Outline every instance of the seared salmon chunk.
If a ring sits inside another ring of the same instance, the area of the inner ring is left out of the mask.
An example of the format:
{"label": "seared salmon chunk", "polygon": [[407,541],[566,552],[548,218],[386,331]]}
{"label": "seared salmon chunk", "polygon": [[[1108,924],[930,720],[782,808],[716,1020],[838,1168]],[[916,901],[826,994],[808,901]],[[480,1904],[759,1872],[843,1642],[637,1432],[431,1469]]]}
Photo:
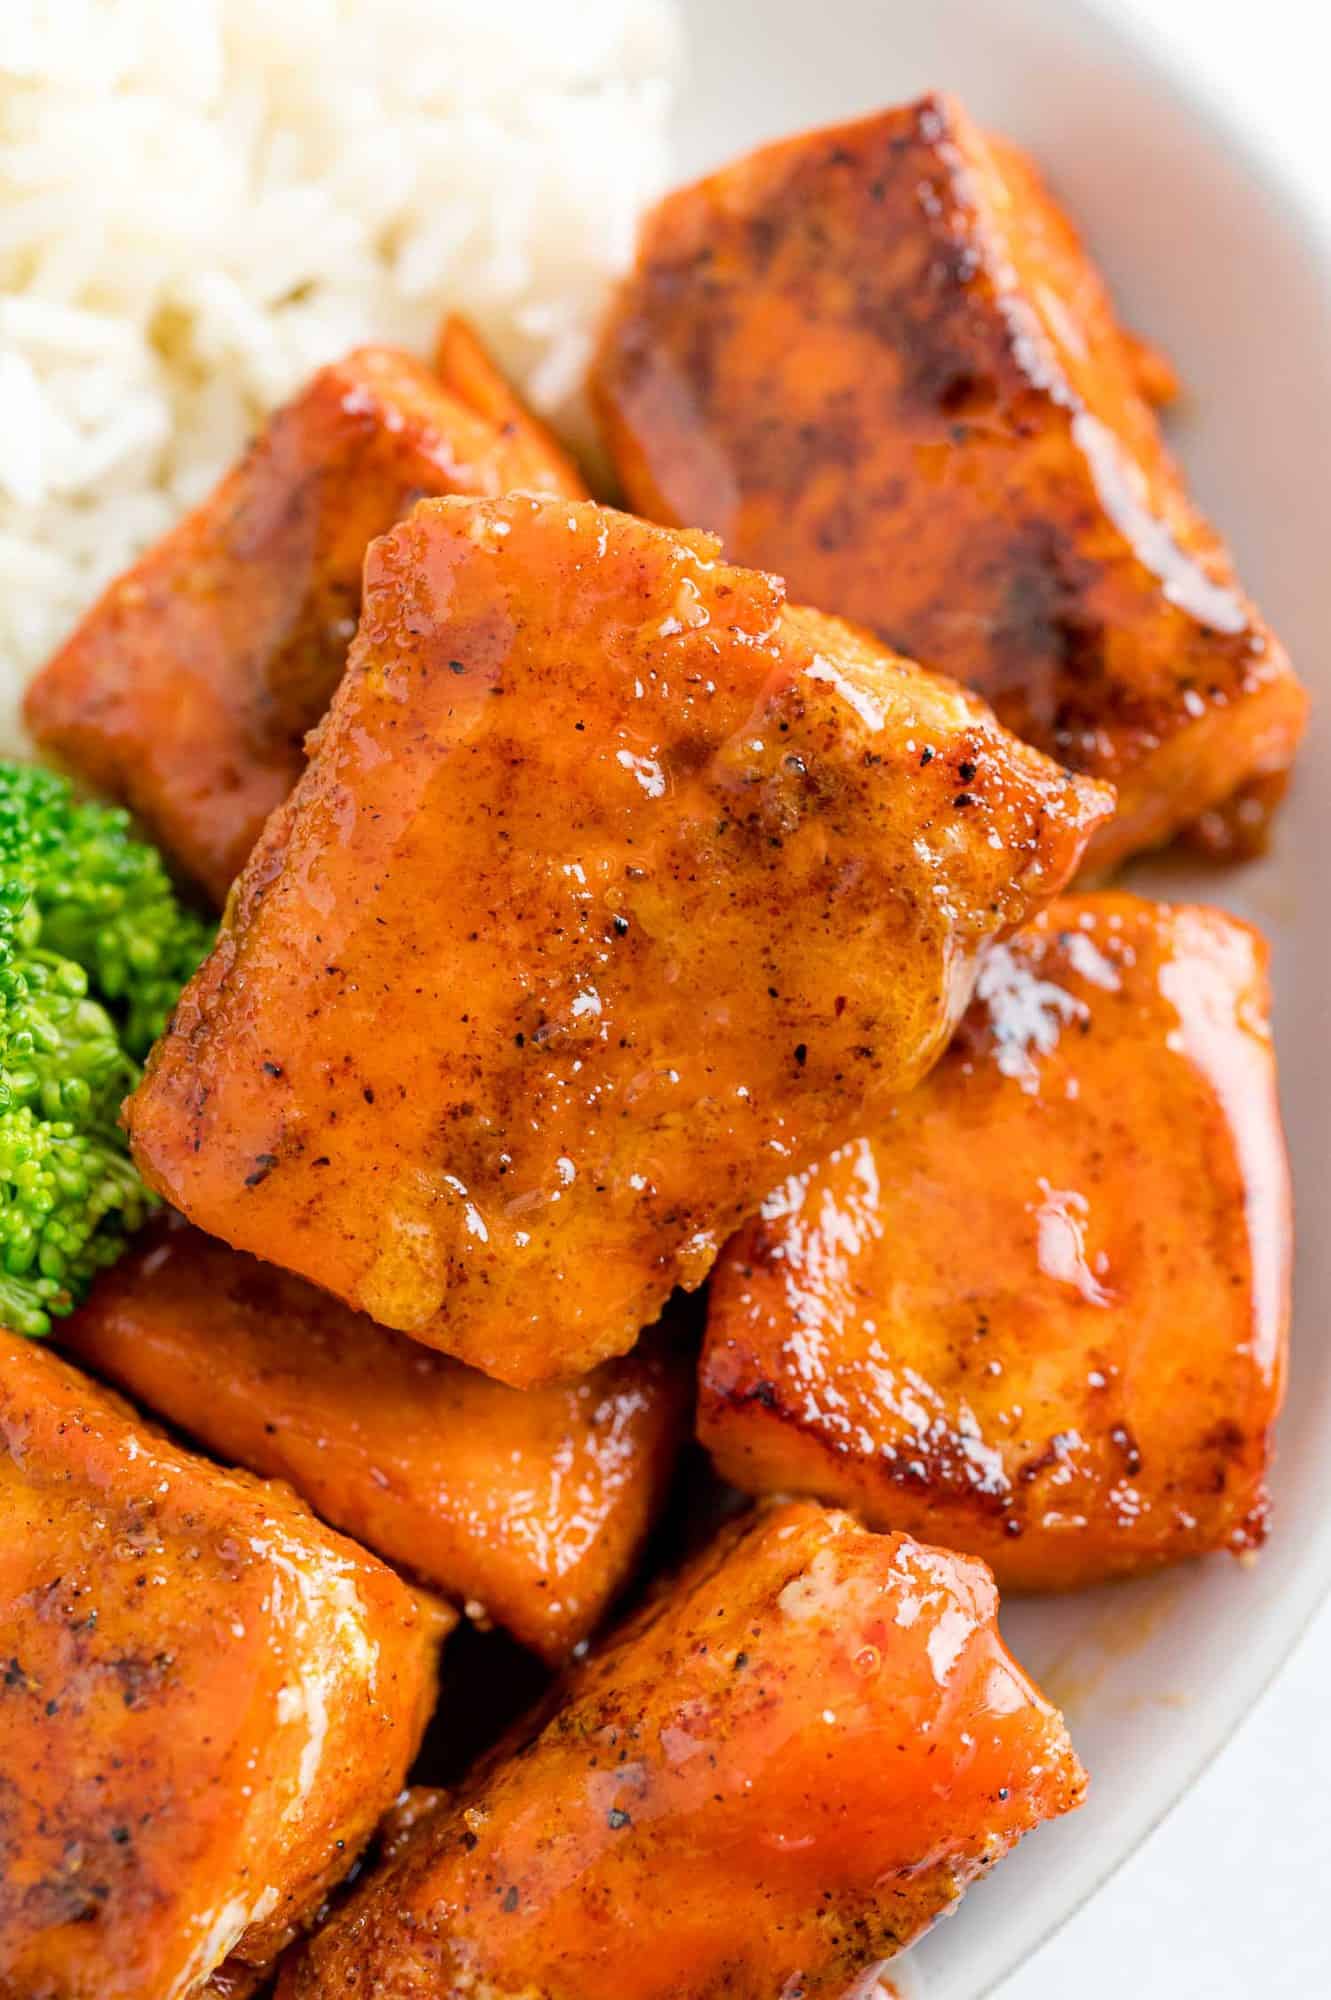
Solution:
{"label": "seared salmon chunk", "polygon": [[862,1136],[778,1189],[725,1251],[713,1281],[700,1391],[700,1432],[726,1477],[749,1491],[811,1491],[856,1507],[874,1525],[904,1529],[984,1557],[1004,1587],[1060,1590],[1220,1549],[1242,1552],[1263,1540],[1270,1439],[1284,1384],[1291,1236],[1290,1198],[1269,1030],[1266,945],[1251,929],[1218,911],[1107,894],[1061,899],[988,959],[960,1033],[930,1079]]}
{"label": "seared salmon chunk", "polygon": [[517,497],[498,502],[428,501],[370,550],[360,633],[311,765],[290,801],[272,817],[231,901],[215,951],[186,991],[128,1112],[135,1158],[153,1186],[208,1232],[308,1277],[362,1311],[520,1387],[582,1372],[631,1345],[676,1284],[699,1284],[723,1240],[782,1174],[863,1128],[864,1112],[913,1084],[939,1054],[965,1006],[983,949],[1041,905],[1069,875],[1111,802],[1104,788],[1071,777],[1003,731],[980,703],[837,622],[788,606],[772,578],[723,566],[710,538],[681,536],[593,505]]}
{"label": "seared salmon chunk", "polygon": [[354,1313],[324,1292],[167,1217],[143,1231],[60,1333],[61,1345],[224,1460],[289,1482],[324,1518],[456,1602],[469,1604],[556,1664],[587,1636],[627,1580],[662,1501],[689,1416],[691,1357],[670,1339],[648,1336],[634,1351],[574,1382],[524,1394]]}
{"label": "seared salmon chunk", "polygon": [[25,716],[36,740],[90,784],[129,805],[179,868],[221,903],[269,812],[284,799],[303,767],[305,736],[322,717],[344,665],[356,623],[366,546],[425,494],[498,494],[518,486],[581,495],[581,479],[555,443],[519,405],[465,326],[451,321],[440,344],[445,382],[408,354],[384,347],[365,347],[319,372],[300,395],[272,417],[246,455],[202,505],[108,589],[28,691]]}
{"label": "seared salmon chunk", "polygon": [[1157,355],[1121,330],[1101,275],[1031,162],[1009,144],[982,134],[952,98],[933,98],[770,146],[667,198],[643,223],[638,259],[609,315],[592,379],[606,437],[630,505],[649,518],[717,531],[731,559],[780,572],[795,596],[867,625],[900,650],[980,691],[1008,727],[1070,767],[1114,782],[1120,811],[1091,844],[1090,865],[1100,870],[1199,821],[1211,843],[1246,839],[1280,791],[1305,723],[1306,701],[1281,645],[1242,590],[1222,541],[1192,501],[1164,443],[1153,407],[1173,386]]}
{"label": "seared salmon chunk", "polygon": [[572,1678],[556,1711],[517,1755],[492,1766],[453,1803],[416,1825],[400,1851],[285,1968],[278,2000],[461,2000],[461,1996],[522,1995],[524,2000],[771,2000],[779,1995],[839,2000],[955,1905],[968,1883],[1039,1823],[1080,1804],[1085,1781],[1060,1719],[1006,1652],[997,1632],[995,1587],[981,1564],[898,1537],[874,1537],[843,1514],[796,1502],[759,1515],[730,1532]]}
{"label": "seared salmon chunk", "polygon": [[222,1470],[171,1443],[114,1396],[38,1345],[0,1331],[0,1629],[7,1666],[0,1673],[0,1995],[36,2000],[188,2000],[229,1960],[221,1992],[244,1992],[343,1875],[402,1786],[434,1698],[436,1650],[454,1615],[412,1592],[388,1567],[321,1526],[285,1486]]}

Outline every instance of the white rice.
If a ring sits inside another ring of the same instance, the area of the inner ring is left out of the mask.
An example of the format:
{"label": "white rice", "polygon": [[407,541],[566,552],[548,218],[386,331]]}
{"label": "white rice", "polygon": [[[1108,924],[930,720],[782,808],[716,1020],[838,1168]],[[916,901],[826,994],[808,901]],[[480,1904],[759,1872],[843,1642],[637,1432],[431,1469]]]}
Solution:
{"label": "white rice", "polygon": [[637,214],[667,177],[666,126],[678,48],[671,0],[177,0],[0,0],[0,751],[22,746],[17,711],[23,685],[101,587],[207,491],[264,413],[319,365],[367,338],[427,349],[443,308],[466,310],[539,408],[574,428],[591,328],[611,277],[629,257]]}

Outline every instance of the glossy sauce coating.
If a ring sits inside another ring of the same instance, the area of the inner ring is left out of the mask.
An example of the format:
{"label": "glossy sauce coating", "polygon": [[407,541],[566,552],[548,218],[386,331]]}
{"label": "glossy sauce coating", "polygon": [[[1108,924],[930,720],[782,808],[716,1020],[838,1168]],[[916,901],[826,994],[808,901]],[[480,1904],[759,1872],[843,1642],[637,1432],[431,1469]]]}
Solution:
{"label": "glossy sauce coating", "polygon": [[241,1966],[236,1961],[231,1961],[214,1975],[203,1990],[206,2000],[249,2000],[264,1987],[267,1975],[263,1972]]}
{"label": "glossy sauce coating", "polygon": [[862,1510],[866,1518],[984,1556],[1005,1588],[1069,1588],[1216,1549],[1246,1550],[1264,1538],[1269,1444],[1284,1385],[1291,1240],[1290,1198],[1269,1031],[1265,943],[1250,929],[1216,910],[1106,895],[1061,899],[987,961],[976,997],[949,1052],[925,1084],[862,1137],[778,1190],[724,1253],[713,1280],[700,1390],[699,1430],[727,1478],[752,1491],[814,1491]]}
{"label": "glossy sauce coating", "polygon": [[528,1746],[485,1774],[455,1804],[418,1827],[392,1866],[369,1882],[283,1973],[279,2000],[720,2000],[844,2000],[861,1976],[908,1944],[954,1904],[970,1880],[1038,1823],[1079,1804],[1085,1782],[1060,1720],[1007,1654],[997,1633],[995,1588],[980,1564],[897,1537],[872,1537],[845,1515],[799,1502],[759,1514],[723,1538],[569,1681],[563,1702]]}
{"label": "glossy sauce coating", "polygon": [[454,1615],[414,1594],[386,1566],[320,1525],[285,1487],[226,1472],[172,1444],[114,1396],[41,1347],[0,1331],[0,1753],[0,1995],[26,2000],[186,2000],[234,1952],[240,1968],[267,1964],[348,1867],[403,1781],[434,1698],[436,1650]]}
{"label": "glossy sauce coating", "polygon": [[[732,559],[779,571],[794,595],[871,627],[892,645],[984,693],[1007,726],[1071,767],[1114,782],[1120,811],[1090,849],[1097,869],[1164,839],[1249,786],[1258,817],[1274,801],[1303,729],[1307,704],[1282,648],[1240,588],[1224,545],[1190,500],[1150,407],[1168,395],[1171,378],[1141,342],[1121,334],[1103,280],[1029,161],[1012,146],[983,136],[951,98],[935,98],[768,147],[667,198],[643,224],[637,265],[612,308],[593,373],[593,391],[628,502],[647,517],[714,529]],[[1224,818],[1210,818],[1208,837],[1227,837]]]}
{"label": "glossy sauce coating", "polygon": [[272,817],[231,902],[216,951],[188,988],[128,1113],[135,1157],[150,1182],[207,1231],[311,1278],[365,1312],[519,1386],[583,1371],[630,1345],[676,1284],[697,1285],[726,1236],[787,1166],[824,1151],[931,1064],[966,1004],[980,951],[1061,886],[1110,801],[1005,734],[981,704],[838,624],[786,606],[774,580],[721,565],[709,538],[678,536],[599,507],[520,497],[494,503],[428,502],[370,550],[361,631],[310,768],[288,805]]}
{"label": "glossy sauce coating", "polygon": [[365,547],[427,493],[499,494],[517,486],[578,496],[586,488],[554,440],[519,404],[463,322],[449,321],[440,344],[443,382],[410,355],[384,347],[365,347],[317,374],[300,396],[272,416],[248,452],[207,500],[110,587],[28,691],[25,716],[36,740],[94,786],[129,804],[176,864],[221,903],[270,810],[284,799],[304,765],[304,737],[325,712],[356,627]]}
{"label": "glossy sauce coating", "polygon": [[61,1331],[62,1345],[225,1460],[287,1481],[326,1519],[459,1603],[471,1603],[555,1663],[590,1632],[627,1579],[662,1500],[688,1418],[690,1358],[667,1340],[649,1338],[632,1353],[571,1384],[523,1394],[367,1320],[304,1281],[250,1258],[170,1217],[145,1230]]}
{"label": "glossy sauce coating", "polygon": [[271,1970],[248,1967],[233,1957],[225,1962],[202,1989],[203,2000],[252,2000],[252,1996],[270,1988]]}

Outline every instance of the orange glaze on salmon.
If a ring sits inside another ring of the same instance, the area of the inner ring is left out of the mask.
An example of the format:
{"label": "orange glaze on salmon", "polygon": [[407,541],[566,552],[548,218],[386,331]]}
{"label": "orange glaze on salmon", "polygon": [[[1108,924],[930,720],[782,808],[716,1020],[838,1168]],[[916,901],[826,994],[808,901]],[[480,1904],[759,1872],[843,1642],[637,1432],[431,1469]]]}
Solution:
{"label": "orange glaze on salmon", "polygon": [[930,1066],[963,1012],[982,952],[1061,886],[1110,806],[1105,789],[1070,777],[1002,730],[981,703],[836,622],[787,605],[773,579],[722,565],[709,538],[681,536],[592,505],[522,497],[494,503],[428,502],[370,550],[360,635],[305,779],[268,825],[232,899],[215,951],[186,991],[128,1112],[135,1158],[151,1184],[208,1232],[307,1276],[364,1312],[520,1387],[585,1371],[631,1345],[676,1284],[699,1284],[725,1237],[789,1166],[825,1152]]}
{"label": "orange glaze on salmon", "polygon": [[455,1615],[411,1591],[388,1567],[322,1526],[285,1486],[222,1470],[173,1444],[120,1400],[39,1345],[0,1331],[0,1783],[0,1995],[16,2000],[188,2000],[228,1958],[242,1992],[247,1971],[266,1966],[348,1869],[403,1782],[434,1700],[436,1652]]}
{"label": "orange glaze on salmon", "polygon": [[1172,376],[1144,344],[1121,332],[1103,279],[1030,161],[1009,143],[982,134],[953,98],[936,97],[769,146],[666,198],[643,223],[637,263],[608,316],[591,384],[628,503],[650,519],[714,529],[732,559],[780,572],[795,596],[874,628],[891,645],[979,690],[1009,727],[1071,768],[1114,782],[1119,815],[1096,835],[1088,860],[1099,871],[1199,820],[1211,845],[1250,844],[1282,788],[1305,723],[1307,700],[1278,641],[1241,589],[1222,541],[1192,501],[1164,445],[1152,403],[1168,399]]}
{"label": "orange glaze on salmon", "polygon": [[700,1392],[699,1430],[725,1476],[750,1491],[810,1491],[855,1507],[877,1526],[900,1528],[985,1557],[1005,1588],[1071,1588],[1216,1549],[1247,1550],[1264,1538],[1270,1438],[1284,1387],[1291,1245],[1290,1198],[1270,1041],[1265,943],[1251,930],[1219,911],[1104,895],[1062,898],[991,957],[959,1034],[931,1078],[861,1137],[782,1186],[725,1251],[713,1280]]}
{"label": "orange glaze on salmon", "polygon": [[518,401],[463,322],[451,320],[439,343],[442,381],[411,355],[385,347],[364,347],[317,373],[299,396],[272,416],[246,454],[206,501],[109,588],[29,689],[24,713],[35,739],[78,775],[131,807],[165,852],[220,905],[270,811],[285,798],[303,768],[305,736],[321,718],[342,672],[357,619],[365,548],[425,494],[496,495],[517,487],[581,496],[586,490],[571,460]]}
{"label": "orange glaze on salmon", "polygon": [[59,1333],[62,1346],[228,1461],[289,1482],[323,1517],[460,1604],[470,1602],[556,1664],[589,1633],[627,1580],[662,1501],[687,1421],[691,1388],[690,1356],[676,1342],[650,1334],[633,1352],[574,1382],[523,1394],[366,1319],[302,1280],[241,1254],[169,1216],[143,1231]]}
{"label": "orange glaze on salmon", "polygon": [[370,1880],[283,1972],[279,2000],[695,2000],[844,2000],[865,1974],[913,1941],[1028,1830],[1080,1803],[1085,1781],[1060,1719],[1007,1654],[997,1633],[995,1588],[981,1564],[898,1537],[873,1537],[846,1516],[799,1502],[762,1513],[724,1536],[567,1683],[562,1702],[521,1752],[484,1773],[454,1803],[418,1825],[388,1869]]}

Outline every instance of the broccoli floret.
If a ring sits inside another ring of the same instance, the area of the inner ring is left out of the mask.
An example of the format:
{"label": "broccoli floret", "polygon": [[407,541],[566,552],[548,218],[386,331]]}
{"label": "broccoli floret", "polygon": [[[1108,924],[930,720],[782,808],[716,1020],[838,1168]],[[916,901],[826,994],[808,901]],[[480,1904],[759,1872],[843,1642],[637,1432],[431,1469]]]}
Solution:
{"label": "broccoli floret", "polygon": [[40,1336],[81,1301],[96,1271],[114,1260],[157,1202],[130,1162],[118,1119],[120,1103],[139,1081],[139,1061],[161,1030],[183,985],[211,944],[211,928],[178,901],[158,852],[133,836],[126,813],[78,800],[67,781],[42,769],[0,763],[0,1322],[25,1335]]}
{"label": "broccoli floret", "polygon": [[52,1317],[69,1313],[80,1300],[96,1272],[116,1259],[129,1235],[140,1226],[156,1203],[124,1152],[123,1144],[65,1119],[47,1120],[26,1105],[0,1112],[0,1321],[16,1332],[33,1338],[49,1332]]}
{"label": "broccoli floret", "polygon": [[39,767],[0,763],[0,868],[11,909],[16,898],[24,913],[19,921],[33,931],[25,940],[83,967],[97,996],[114,1014],[125,1050],[140,1060],[163,1029],[182,987],[211,947],[214,927],[180,902],[158,851],[133,835],[129,815],[117,808],[77,798],[67,780]]}
{"label": "broccoli floret", "polygon": [[139,1071],[122,1046],[115,1025],[103,1007],[89,997],[87,975],[79,965],[44,951],[25,951],[0,968],[0,1030],[4,1043],[4,1061],[0,1073],[0,1110],[23,1105],[47,1120],[71,1119],[75,1124],[114,1127],[121,1101],[137,1083]]}

